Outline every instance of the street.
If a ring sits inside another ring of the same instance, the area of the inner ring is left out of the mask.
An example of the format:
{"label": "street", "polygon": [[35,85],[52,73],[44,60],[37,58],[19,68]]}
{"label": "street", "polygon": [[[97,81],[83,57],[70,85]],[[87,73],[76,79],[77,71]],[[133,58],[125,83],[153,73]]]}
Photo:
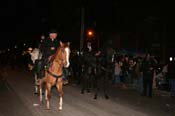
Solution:
{"label": "street", "polygon": [[21,99],[13,89],[14,88],[12,88],[8,85],[1,87],[0,90],[0,116],[34,116],[30,111],[26,105],[25,107],[25,105]]}
{"label": "street", "polygon": [[39,96],[34,95],[34,91],[33,78],[31,72],[23,69],[16,69],[14,70],[8,69],[8,73],[7,80],[8,84],[0,89],[0,116],[59,116],[116,116],[175,116],[175,99],[170,98],[168,95],[158,92],[154,92],[153,98],[143,97],[139,95],[136,91],[127,89],[125,90],[117,88],[111,88],[110,95],[110,99],[108,100],[105,99],[102,94],[99,95],[99,99],[95,100],[93,98],[93,92],[91,93],[80,94],[80,86],[74,86],[71,84],[64,86],[63,91],[64,89],[63,106],[63,110],[61,111],[58,110],[58,94],[56,88],[52,88],[51,97],[51,110],[45,110],[45,102],[41,103],[39,101]]}

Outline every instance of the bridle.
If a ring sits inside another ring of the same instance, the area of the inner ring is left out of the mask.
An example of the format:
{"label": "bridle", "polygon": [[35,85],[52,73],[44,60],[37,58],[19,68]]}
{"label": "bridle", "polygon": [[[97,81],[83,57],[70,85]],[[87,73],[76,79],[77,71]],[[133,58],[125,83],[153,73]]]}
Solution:
{"label": "bridle", "polygon": [[[65,48],[67,47],[63,47],[59,48],[61,49],[60,53],[61,55],[59,57],[60,62],[61,60],[60,66],[62,67],[66,65],[66,59],[64,57],[65,52],[66,54]],[[67,58],[67,55],[66,56]]]}
{"label": "bridle", "polygon": [[[68,61],[67,63],[67,57],[70,57],[68,55],[70,54],[66,52],[70,52],[69,48],[68,47],[60,47],[59,49],[61,50],[60,53],[59,57],[58,57],[61,62],[62,63],[58,63],[62,69],[63,67],[63,66],[67,65]],[[63,76],[63,74],[59,75],[56,75],[51,72],[48,70],[47,69],[48,74],[49,74],[54,77],[58,79],[59,78]],[[64,58],[64,54],[66,53],[66,58]],[[66,48],[68,48],[69,51],[66,51]]]}

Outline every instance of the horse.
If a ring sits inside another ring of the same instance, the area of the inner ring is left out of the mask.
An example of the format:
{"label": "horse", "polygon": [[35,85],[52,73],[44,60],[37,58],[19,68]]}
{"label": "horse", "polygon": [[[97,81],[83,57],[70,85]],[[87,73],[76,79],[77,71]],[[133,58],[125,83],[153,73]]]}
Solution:
{"label": "horse", "polygon": [[[65,43],[60,42],[60,45],[57,50],[56,53],[49,58],[50,65],[48,69],[48,70],[45,71],[45,77],[40,80],[40,101],[42,101],[42,94],[41,94],[43,87],[46,87],[45,96],[46,94],[46,109],[49,110],[50,108],[50,106],[51,90],[53,86],[57,86],[56,87],[59,93],[59,110],[62,110],[63,100],[63,89],[62,91],[63,85],[63,67],[68,68],[70,64],[69,60],[70,54],[70,46],[69,42]],[[46,86],[43,86],[44,85]]]}
{"label": "horse", "polygon": [[33,67],[32,65],[32,68],[34,76],[35,80],[34,78],[35,82],[35,91],[34,89],[35,92],[33,93],[38,94],[39,88],[38,90],[39,86],[39,78],[38,78],[41,73],[42,68],[41,70],[42,67],[41,64],[42,66],[41,62],[42,64],[41,60],[42,58],[42,54],[39,48],[35,48],[31,51],[28,51],[28,52],[31,56],[31,60],[34,65]]}
{"label": "horse", "polygon": [[104,95],[106,99],[109,99],[108,93],[110,88],[110,82],[112,79],[113,70],[113,66],[115,55],[116,53],[114,49],[110,47],[106,48],[102,51],[100,53],[97,58],[95,75],[94,80],[95,78],[94,82],[95,81],[94,83],[96,88],[95,87],[95,92],[94,99],[97,99],[98,95],[98,92],[101,87],[102,84],[103,88],[102,86],[104,94]]}
{"label": "horse", "polygon": [[88,93],[90,92],[90,88],[94,87],[93,86],[93,77],[95,73],[95,70],[94,70],[96,66],[96,58],[93,52],[92,53],[84,52],[83,57],[81,61],[82,68],[81,73],[81,79],[82,85],[81,83],[82,87],[81,90],[81,94],[84,94],[85,89]]}

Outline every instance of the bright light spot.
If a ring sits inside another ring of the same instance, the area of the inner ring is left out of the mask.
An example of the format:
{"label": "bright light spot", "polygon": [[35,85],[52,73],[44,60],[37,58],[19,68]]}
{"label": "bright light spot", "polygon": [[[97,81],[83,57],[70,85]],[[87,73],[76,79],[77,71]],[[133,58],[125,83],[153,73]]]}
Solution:
{"label": "bright light spot", "polygon": [[26,46],[25,42],[23,45],[24,46]]}
{"label": "bright light spot", "polygon": [[28,51],[32,51],[33,50],[30,46],[28,49]]}
{"label": "bright light spot", "polygon": [[173,58],[171,57],[170,56],[169,61],[173,61]]}
{"label": "bright light spot", "polygon": [[88,33],[89,36],[92,36],[93,34],[92,30],[91,32],[90,30]]}

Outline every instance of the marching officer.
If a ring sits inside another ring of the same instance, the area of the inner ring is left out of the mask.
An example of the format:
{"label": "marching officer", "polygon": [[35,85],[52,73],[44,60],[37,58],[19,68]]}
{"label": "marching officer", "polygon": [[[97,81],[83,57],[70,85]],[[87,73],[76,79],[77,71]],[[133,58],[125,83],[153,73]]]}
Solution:
{"label": "marching officer", "polygon": [[[142,96],[146,96],[147,94],[148,97],[152,97],[152,90],[153,78],[154,68],[155,64],[151,58],[149,53],[147,53],[144,60],[143,59],[142,68],[143,82],[143,89]],[[148,94],[147,92],[148,89]]]}
{"label": "marching officer", "polygon": [[83,57],[82,64],[83,62],[82,66],[84,67],[82,67],[84,70],[84,72],[82,76],[83,76],[82,79],[82,86],[81,93],[83,94],[85,89],[88,91],[86,92],[90,92],[90,88],[92,87],[92,80],[94,73],[93,75],[94,71],[94,64],[95,66],[94,62],[95,64],[94,60],[95,56],[94,58],[94,50],[91,42],[87,42],[87,44],[84,49],[83,52]]}

